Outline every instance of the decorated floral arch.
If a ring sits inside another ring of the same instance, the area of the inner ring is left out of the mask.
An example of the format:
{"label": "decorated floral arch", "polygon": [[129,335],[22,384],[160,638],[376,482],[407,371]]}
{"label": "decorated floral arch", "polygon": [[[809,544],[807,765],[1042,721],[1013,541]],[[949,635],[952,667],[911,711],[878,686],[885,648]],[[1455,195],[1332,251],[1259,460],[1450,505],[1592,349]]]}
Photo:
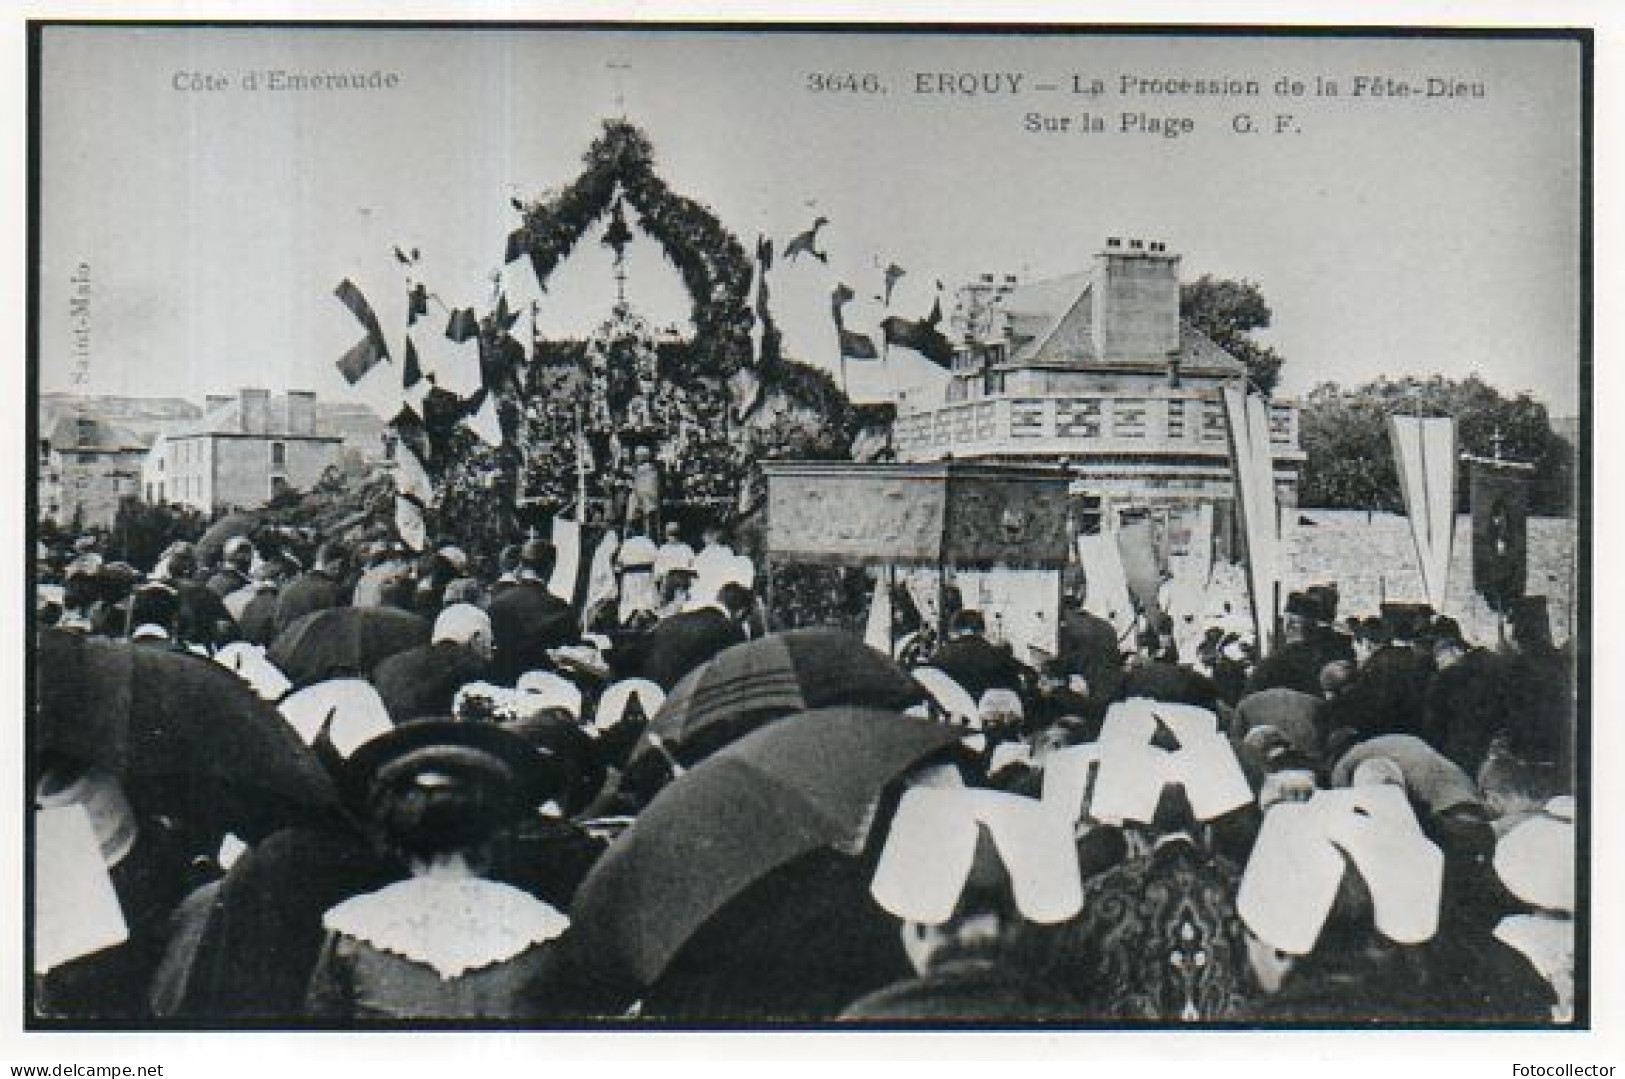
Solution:
{"label": "decorated floral arch", "polygon": [[[825,373],[780,356],[780,338],[767,308],[765,290],[752,290],[759,264],[705,206],[674,193],[656,173],[650,140],[629,122],[609,121],[584,158],[584,170],[569,186],[532,203],[516,203],[523,220],[507,240],[506,262],[527,259],[545,295],[550,277],[599,221],[610,219],[604,242],[618,249],[632,238],[622,216],[625,205],[678,271],[690,298],[694,335],[686,340],[654,332],[622,301],[586,342],[522,338],[521,318],[501,295],[478,323],[482,391],[467,399],[433,388],[415,412],[403,411],[395,425],[402,440],[423,460],[436,489],[430,514],[434,532],[489,551],[575,505],[585,488],[588,510],[607,523],[619,523],[629,482],[628,463],[639,445],[657,450],[669,480],[664,495],[680,518],[730,520],[748,512],[761,481],[755,464],[762,458],[845,457],[856,432],[858,414]],[[481,414],[500,425],[500,439],[481,439],[466,421]]]}

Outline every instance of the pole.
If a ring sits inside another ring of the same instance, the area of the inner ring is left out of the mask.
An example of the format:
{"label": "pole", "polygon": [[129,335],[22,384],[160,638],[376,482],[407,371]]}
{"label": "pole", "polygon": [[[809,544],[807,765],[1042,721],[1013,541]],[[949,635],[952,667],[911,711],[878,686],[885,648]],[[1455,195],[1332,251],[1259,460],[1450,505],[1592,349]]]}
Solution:
{"label": "pole", "polygon": [[584,449],[584,434],[580,403],[574,408],[577,478],[577,497],[576,516],[578,524],[584,526],[586,522],[587,474]]}

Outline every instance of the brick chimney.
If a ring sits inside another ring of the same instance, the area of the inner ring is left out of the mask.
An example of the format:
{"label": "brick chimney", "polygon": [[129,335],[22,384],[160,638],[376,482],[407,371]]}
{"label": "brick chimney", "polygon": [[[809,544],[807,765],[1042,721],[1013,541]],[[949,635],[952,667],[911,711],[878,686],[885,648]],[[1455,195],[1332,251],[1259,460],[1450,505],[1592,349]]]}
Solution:
{"label": "brick chimney", "polygon": [[265,389],[253,389],[246,388],[239,390],[241,430],[244,434],[264,435],[269,433],[269,391]]}
{"label": "brick chimney", "polygon": [[1163,243],[1112,237],[1094,259],[1094,283],[1092,293],[1092,334],[1096,356],[1102,360],[1166,362],[1169,354],[1179,348],[1179,256],[1168,253]]}
{"label": "brick chimney", "polygon": [[313,391],[289,390],[287,396],[287,433],[291,435],[314,436],[316,432],[316,396]]}

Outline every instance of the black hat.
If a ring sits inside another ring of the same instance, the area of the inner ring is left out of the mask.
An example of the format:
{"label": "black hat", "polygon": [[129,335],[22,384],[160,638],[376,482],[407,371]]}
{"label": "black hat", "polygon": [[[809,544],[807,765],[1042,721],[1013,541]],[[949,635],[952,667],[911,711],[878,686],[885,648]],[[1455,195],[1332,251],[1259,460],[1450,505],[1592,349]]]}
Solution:
{"label": "black hat", "polygon": [[345,763],[341,780],[351,805],[364,805],[370,788],[382,771],[416,763],[428,768],[439,762],[494,766],[504,770],[519,806],[536,807],[560,791],[569,776],[565,765],[554,753],[533,745],[518,734],[493,723],[434,717],[416,719],[396,726],[358,747]]}
{"label": "black hat", "polygon": [[1340,596],[1336,583],[1314,585],[1307,588],[1304,593],[1319,608],[1318,620],[1328,622],[1335,620]]}
{"label": "black hat", "polygon": [[572,816],[585,808],[601,791],[607,776],[607,770],[596,743],[568,714],[560,710],[545,710],[540,713],[505,723],[504,728],[514,733],[543,755],[555,761],[562,779],[553,796],[566,816]]}
{"label": "black hat", "polygon": [[1381,620],[1392,639],[1407,641],[1414,640],[1422,636],[1426,629],[1433,612],[1429,605],[1420,603],[1383,603],[1381,607]]}
{"label": "black hat", "polygon": [[1322,612],[1317,602],[1308,593],[1295,591],[1288,594],[1284,610],[1287,615],[1318,621],[1322,619]]}
{"label": "black hat", "polygon": [[551,569],[556,556],[555,548],[552,543],[541,539],[532,539],[524,543],[520,550],[519,561],[522,567],[537,571],[546,571]]}
{"label": "black hat", "polygon": [[1551,632],[1547,597],[1542,595],[1520,597],[1512,601],[1507,615],[1514,639],[1523,644],[1551,645]]}

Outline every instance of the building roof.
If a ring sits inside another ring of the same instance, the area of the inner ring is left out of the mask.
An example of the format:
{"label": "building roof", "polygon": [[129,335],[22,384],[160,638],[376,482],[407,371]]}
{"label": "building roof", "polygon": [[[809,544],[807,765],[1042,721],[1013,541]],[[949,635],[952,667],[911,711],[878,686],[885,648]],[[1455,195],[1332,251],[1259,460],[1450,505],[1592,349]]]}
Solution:
{"label": "building roof", "polygon": [[[1058,333],[1066,324],[1084,332],[1092,323],[1091,296],[1095,280],[1092,270],[1029,283],[1011,292],[1001,304],[1015,337],[1007,366],[1029,366],[1053,363],[1071,366],[1101,361],[1093,351],[1092,334],[1085,332]],[[1179,359],[1182,372],[1226,376],[1245,375],[1246,366],[1186,319],[1181,318]],[[1068,344],[1063,353],[1050,347],[1057,337],[1063,335]]]}
{"label": "building roof", "polygon": [[64,413],[57,418],[49,437],[51,449],[61,452],[144,452],[148,446],[140,438],[128,429],[113,424],[91,413]]}
{"label": "building roof", "polygon": [[243,420],[241,397],[235,397],[206,412],[198,419],[178,424],[164,431],[168,439],[175,439],[211,435],[284,439],[320,439],[326,441],[342,441],[338,435],[308,434],[295,434],[291,432],[288,411],[288,396],[268,397],[266,411],[266,429],[263,433],[246,431]]}

